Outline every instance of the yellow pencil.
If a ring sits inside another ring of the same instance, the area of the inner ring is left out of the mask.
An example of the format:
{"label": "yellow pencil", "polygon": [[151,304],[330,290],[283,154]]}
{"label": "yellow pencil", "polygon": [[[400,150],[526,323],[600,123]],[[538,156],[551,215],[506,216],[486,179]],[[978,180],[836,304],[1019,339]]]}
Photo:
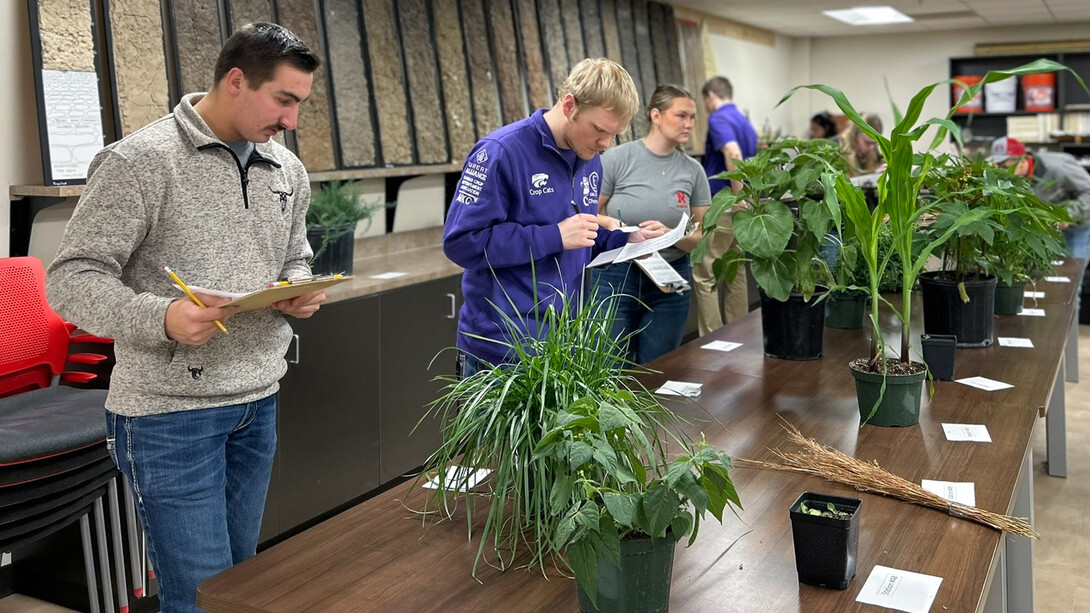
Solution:
{"label": "yellow pencil", "polygon": [[[167,265],[162,265],[162,268],[172,279],[187,295],[196,305],[202,308],[207,308],[206,306],[186,285]],[[214,320],[215,325],[225,334],[229,333],[222,322],[218,320]]]}

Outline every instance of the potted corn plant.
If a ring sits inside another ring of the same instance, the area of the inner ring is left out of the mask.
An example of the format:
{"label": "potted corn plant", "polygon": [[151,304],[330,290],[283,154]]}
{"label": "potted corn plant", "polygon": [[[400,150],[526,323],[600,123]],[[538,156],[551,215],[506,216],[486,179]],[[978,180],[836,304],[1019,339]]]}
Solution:
{"label": "potted corn plant", "polygon": [[[980,209],[970,209],[943,231],[914,246],[921,216],[932,212],[934,206],[919,198],[924,181],[936,161],[933,150],[951,135],[960,147],[960,130],[950,117],[986,84],[1014,76],[1069,69],[1053,61],[1042,59],[1017,68],[987,73],[980,83],[966,89],[946,116],[920,121],[924,104],[937,87],[950,81],[942,81],[925,86],[913,96],[903,114],[896,105],[892,105],[895,123],[888,136],[879,133],[866,122],[842,91],[823,84],[798,86],[787,93],[781,103],[800,89],[820,90],[831,98],[852,123],[877,143],[887,165],[877,181],[878,203],[873,209],[868,208],[862,192],[840,173],[835,176],[837,192],[845,214],[859,239],[868,275],[871,310],[871,349],[868,357],[857,359],[850,364],[850,371],[856,380],[861,419],[866,423],[889,426],[910,426],[918,423],[923,381],[926,375],[926,366],[912,360],[910,324],[912,312],[911,289],[933,253],[962,227],[982,220],[988,214]],[[889,257],[878,258],[879,232],[887,225],[893,236],[893,252],[899,256],[901,265],[900,306],[885,300],[879,292],[878,285],[889,263]],[[884,303],[893,312],[900,327],[899,351],[889,355],[879,324],[879,306]],[[923,152],[917,153],[913,146],[934,128],[933,138]]]}
{"label": "potted corn plant", "polygon": [[733,229],[737,242],[747,254],[729,251],[712,264],[719,281],[730,283],[741,263],[748,261],[754,278],[761,290],[762,322],[765,355],[777,358],[805,360],[821,357],[825,305],[819,304],[832,282],[828,267],[819,254],[831,230],[839,229],[842,220],[831,177],[823,185],[822,176],[830,168],[847,168],[836,144],[823,138],[807,141],[784,139],[772,143],[751,159],[739,161],[735,170],[720,174],[717,178],[741,181],[743,186],[737,194],[727,187],[716,194],[703,220],[703,237],[693,252],[694,262],[704,259],[721,216],[733,210]]}
{"label": "potted corn plant", "polygon": [[[611,335],[617,300],[592,298],[582,307],[560,294],[535,322],[506,319],[507,339],[508,364],[488,365],[466,379],[447,378],[444,394],[432,404],[424,420],[439,417],[444,425],[441,446],[426,462],[420,479],[431,478],[437,488],[427,510],[440,510],[446,516],[463,500],[470,532],[479,538],[473,573],[482,559],[495,555],[495,565],[504,570],[520,559],[544,572],[554,559],[574,575],[585,612],[616,611],[659,613],[667,608],[674,546],[682,538],[696,539],[701,519],[708,511],[721,522],[725,508],[741,505],[730,478],[730,457],[682,434],[683,421],[642,386],[624,358],[626,338]],[[488,469],[487,492],[465,491],[469,476]],[[484,518],[475,515],[470,499],[485,498]]]}

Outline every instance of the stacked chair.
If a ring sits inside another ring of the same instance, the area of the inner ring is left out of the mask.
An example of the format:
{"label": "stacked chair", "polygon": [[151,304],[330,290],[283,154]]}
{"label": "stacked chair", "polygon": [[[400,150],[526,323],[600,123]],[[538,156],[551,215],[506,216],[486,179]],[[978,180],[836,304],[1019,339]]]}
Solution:
{"label": "stacked chair", "polygon": [[[0,258],[0,552],[11,552],[17,565],[20,549],[79,521],[91,612],[101,611],[97,575],[101,575],[102,597],[106,611],[127,612],[127,592],[118,508],[117,472],[106,447],[104,405],[107,391],[58,385],[62,382],[86,383],[96,375],[87,373],[64,373],[72,329],[49,307],[44,293],[44,268],[37,258]],[[112,545],[107,546],[104,501],[111,507]],[[110,562],[112,547],[118,602],[114,607]],[[100,362],[98,354],[84,353],[75,358],[81,364]],[[81,343],[110,342],[87,334],[78,337]],[[94,520],[98,559],[96,566],[90,521]],[[130,519],[129,549],[134,547],[135,522]],[[128,504],[129,518],[134,515]]]}

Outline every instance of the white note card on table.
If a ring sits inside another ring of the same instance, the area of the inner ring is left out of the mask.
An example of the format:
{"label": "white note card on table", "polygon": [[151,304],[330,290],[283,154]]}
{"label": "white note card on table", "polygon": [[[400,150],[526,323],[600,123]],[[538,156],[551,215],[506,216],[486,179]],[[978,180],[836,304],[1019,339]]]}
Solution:
{"label": "white note card on table", "polygon": [[[491,470],[482,468],[475,470],[469,467],[462,467],[455,465],[448,466],[444,479],[444,489],[456,490],[465,492],[473,488],[486,478],[490,474]],[[438,480],[438,476],[433,476],[421,486],[428,489],[438,489],[439,484]]]}
{"label": "white note card on table", "polygon": [[712,342],[702,345],[702,348],[716,351],[729,352],[743,345],[740,343],[724,341],[712,341]]}
{"label": "white note card on table", "polygon": [[948,441],[957,442],[993,442],[986,426],[981,424],[968,424],[942,423],[942,427]]}
{"label": "white note card on table", "polygon": [[1025,316],[1035,316],[1042,317],[1046,316],[1045,310],[1041,308],[1025,308],[1018,314]]}
{"label": "white note card on table", "polygon": [[930,610],[943,578],[875,565],[855,601],[880,606],[910,613],[926,613]]}
{"label": "white note card on table", "polygon": [[954,482],[931,480],[923,479],[921,484],[924,489],[941,497],[952,502],[956,502],[968,506],[975,507],[975,484],[971,482]]}
{"label": "white note card on table", "polygon": [[1015,387],[1011,384],[989,379],[984,377],[977,376],[975,377],[957,379],[956,382],[975,387],[987,391],[996,391]]}
{"label": "white note card on table", "polygon": [[1064,260],[1055,260],[1050,263],[1054,266],[1059,266],[1063,264],[1064,262]]}
{"label": "white note card on table", "polygon": [[1059,283],[1067,283],[1072,282],[1070,278],[1066,276],[1047,276],[1049,277],[1044,277],[1044,281],[1048,282]]}
{"label": "white note card on table", "polygon": [[998,337],[998,342],[1000,346],[1011,347],[1033,348],[1034,346],[1031,339],[1015,337]]}
{"label": "white note card on table", "polygon": [[1027,298],[1036,299],[1045,299],[1045,292],[1041,291],[1025,291],[1023,295]]}
{"label": "white note card on table", "polygon": [[375,279],[382,280],[386,280],[398,278],[406,275],[409,273],[401,272],[395,272],[387,272],[376,275],[371,275],[370,278]]}
{"label": "white note card on table", "polygon": [[690,397],[698,397],[701,392],[702,384],[698,383],[675,381],[668,381],[655,391],[657,394]]}

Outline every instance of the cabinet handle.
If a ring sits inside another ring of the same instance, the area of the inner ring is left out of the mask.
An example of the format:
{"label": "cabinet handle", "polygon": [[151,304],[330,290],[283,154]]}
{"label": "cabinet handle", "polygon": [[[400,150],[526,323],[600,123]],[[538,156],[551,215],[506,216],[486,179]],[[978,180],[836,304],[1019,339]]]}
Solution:
{"label": "cabinet handle", "polygon": [[445,317],[448,319],[456,319],[456,298],[455,294],[451,293],[447,293],[446,296],[450,301],[450,313]]}
{"label": "cabinet handle", "polygon": [[300,360],[300,336],[297,334],[292,334],[295,346],[295,354],[294,359],[287,360],[289,364],[299,364]]}

